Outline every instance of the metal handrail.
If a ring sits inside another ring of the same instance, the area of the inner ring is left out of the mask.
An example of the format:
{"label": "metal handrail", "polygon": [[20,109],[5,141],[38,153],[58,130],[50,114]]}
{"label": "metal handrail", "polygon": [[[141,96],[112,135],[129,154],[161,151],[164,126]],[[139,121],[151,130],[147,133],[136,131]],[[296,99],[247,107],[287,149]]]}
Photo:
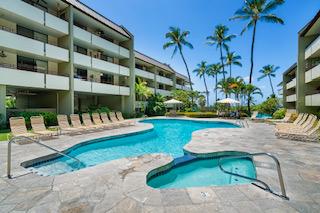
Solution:
{"label": "metal handrail", "polygon": [[[221,170],[225,173],[243,178],[257,182],[262,184],[264,187],[261,186],[254,183],[252,183],[252,184],[269,192],[284,199],[289,200],[289,197],[287,197],[285,187],[280,164],[279,160],[273,155],[269,153],[254,153],[250,154],[238,155],[221,157],[218,159],[218,163],[220,170]],[[273,191],[271,189],[268,184],[265,183],[265,182],[258,179],[249,177],[242,175],[230,172],[224,169],[221,164],[221,159],[225,159],[244,158],[252,158],[255,156],[263,156],[261,155],[267,156],[274,160],[275,164],[276,162],[278,176],[280,188],[281,188],[281,195],[276,193]]]}
{"label": "metal handrail", "polygon": [[11,173],[11,144],[16,142],[19,140],[24,140],[31,141],[34,143],[44,147],[60,155],[71,159],[77,162],[78,162],[78,169],[79,169],[81,165],[81,161],[78,159],[74,157],[68,155],[64,153],[49,146],[39,142],[38,140],[33,139],[29,137],[23,136],[18,136],[10,139],[8,143],[7,161],[7,176],[10,180],[12,178]]}

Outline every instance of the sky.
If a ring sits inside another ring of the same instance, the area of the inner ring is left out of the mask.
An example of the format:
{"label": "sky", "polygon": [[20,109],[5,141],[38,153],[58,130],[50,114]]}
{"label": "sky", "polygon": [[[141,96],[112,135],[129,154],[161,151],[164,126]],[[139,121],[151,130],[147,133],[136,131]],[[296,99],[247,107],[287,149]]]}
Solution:
{"label": "sky", "polygon": [[[163,45],[166,41],[165,34],[170,26],[176,26],[184,30],[190,31],[190,36],[186,39],[193,44],[194,49],[184,48],[184,52],[190,71],[194,70],[201,61],[205,61],[210,64],[219,62],[220,58],[218,50],[213,46],[206,45],[206,37],[212,34],[216,25],[223,24],[229,27],[229,33],[238,35],[230,44],[229,42],[230,50],[241,56],[243,67],[233,67],[233,76],[241,76],[247,81],[249,77],[250,63],[250,51],[252,35],[252,30],[247,31],[241,37],[240,33],[246,23],[245,21],[229,21],[229,18],[233,16],[235,11],[243,6],[243,0],[127,0],[80,0],[84,3],[109,19],[120,25],[124,26],[135,36],[135,49],[164,63],[170,64],[175,70],[187,76],[186,70],[179,54],[177,54],[172,58],[173,49],[163,49]],[[256,43],[254,57],[255,64],[254,67],[253,84],[259,87],[264,94],[263,98],[256,97],[257,102],[260,102],[271,94],[271,88],[267,78],[259,81],[256,79],[260,76],[259,71],[263,66],[270,64],[281,67],[273,80],[274,86],[282,81],[282,73],[294,63],[297,61],[298,33],[316,14],[320,8],[320,0],[286,0],[285,4],[279,7],[273,12],[284,20],[284,25],[265,23],[259,22],[257,26]],[[204,85],[203,80],[198,78],[195,73],[191,73],[191,77],[195,90],[204,91]],[[208,79],[208,87],[210,91],[210,103],[212,103],[214,96],[214,79]],[[219,96],[224,97],[220,92]]]}

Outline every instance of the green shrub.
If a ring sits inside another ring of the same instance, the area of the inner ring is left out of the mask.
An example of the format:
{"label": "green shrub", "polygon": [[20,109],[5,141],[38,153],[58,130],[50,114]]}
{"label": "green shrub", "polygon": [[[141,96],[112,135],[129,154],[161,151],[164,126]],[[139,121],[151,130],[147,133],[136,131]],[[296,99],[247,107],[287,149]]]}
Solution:
{"label": "green shrub", "polygon": [[268,98],[267,100],[260,104],[252,107],[252,111],[260,111],[258,112],[263,113],[271,115],[278,110],[279,106],[279,104],[278,99],[274,98]]}
{"label": "green shrub", "polygon": [[149,116],[161,116],[165,115],[166,110],[164,102],[165,100],[163,96],[158,94],[150,96],[147,101],[146,114]]}
{"label": "green shrub", "polygon": [[272,116],[274,120],[275,119],[283,119],[284,118],[286,113],[286,109],[285,108],[281,108],[279,109],[275,112],[274,112]]}
{"label": "green shrub", "polygon": [[193,118],[214,118],[218,117],[216,113],[214,112],[177,112],[177,115],[182,115]]}

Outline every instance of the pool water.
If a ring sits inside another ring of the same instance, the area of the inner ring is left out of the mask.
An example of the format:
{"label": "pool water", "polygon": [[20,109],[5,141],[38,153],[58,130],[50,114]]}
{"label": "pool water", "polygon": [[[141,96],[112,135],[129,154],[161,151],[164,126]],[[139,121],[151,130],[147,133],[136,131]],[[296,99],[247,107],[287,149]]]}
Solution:
{"label": "pool water", "polygon": [[[184,155],[183,149],[184,145],[190,141],[193,130],[194,131],[207,128],[236,128],[239,126],[224,122],[211,122],[171,119],[148,119],[141,122],[153,124],[154,128],[151,130],[136,134],[128,135],[121,137],[110,138],[92,142],[75,148],[70,150],[67,154],[80,160],[83,168],[92,166],[116,159],[131,157],[152,153],[166,153],[176,158]],[[31,169],[39,174],[44,176],[61,174],[73,171],[78,169],[78,163],[71,159],[64,157],[60,157],[53,160],[37,164],[32,166]]]}
{"label": "pool water", "polygon": [[[175,166],[164,174],[152,177],[148,180],[147,184],[152,187],[161,189],[168,188],[180,188],[193,187],[210,186],[233,185],[250,183],[253,181],[239,177],[230,175],[225,173],[221,171],[218,165],[218,158],[213,158],[211,159],[205,159],[193,160],[190,162]],[[248,177],[256,178],[255,167],[251,159],[243,158],[241,159],[235,159],[221,160],[221,164],[223,168],[227,171]]]}
{"label": "pool water", "polygon": [[258,113],[258,116],[257,114],[256,118],[263,119],[271,119],[272,117],[272,115],[263,113]]}

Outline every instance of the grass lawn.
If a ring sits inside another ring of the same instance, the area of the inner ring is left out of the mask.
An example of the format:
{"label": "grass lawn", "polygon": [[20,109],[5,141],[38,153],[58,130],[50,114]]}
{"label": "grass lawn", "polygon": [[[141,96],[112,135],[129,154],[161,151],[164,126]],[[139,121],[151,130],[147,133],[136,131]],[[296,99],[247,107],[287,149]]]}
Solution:
{"label": "grass lawn", "polygon": [[11,131],[9,130],[0,130],[0,143],[2,141],[6,141],[7,139],[7,134]]}

